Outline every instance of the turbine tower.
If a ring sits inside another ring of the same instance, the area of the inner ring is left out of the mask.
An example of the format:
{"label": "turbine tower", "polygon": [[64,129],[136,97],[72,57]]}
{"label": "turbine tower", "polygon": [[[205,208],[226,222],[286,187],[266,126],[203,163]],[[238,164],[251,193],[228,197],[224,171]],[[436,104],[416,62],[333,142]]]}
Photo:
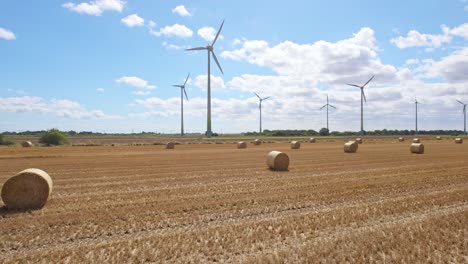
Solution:
{"label": "turbine tower", "polygon": [[180,85],[174,85],[172,86],[177,87],[181,89],[181,136],[185,135],[184,134],[184,126],[183,109],[183,95],[184,93],[187,100],[188,102],[188,97],[186,91],[185,86],[189,78],[190,72],[187,76],[185,81],[184,84]]}
{"label": "turbine tower", "polygon": [[361,90],[361,133],[360,133],[362,137],[364,134],[363,117],[363,101],[367,102],[364,92],[364,90],[365,86],[376,76],[372,76],[365,84],[361,86],[353,84],[346,84],[348,85],[360,88]]}
{"label": "turbine tower", "polygon": [[466,131],[466,107],[468,105],[458,100],[456,101],[463,105],[463,109],[464,121],[464,134],[468,133]]}
{"label": "turbine tower", "polygon": [[329,98],[327,94],[327,104],[326,104],[319,109],[321,110],[326,107],[327,119],[327,128],[328,132],[330,131],[329,128],[329,107],[331,107],[335,109],[337,108],[333,106],[334,105],[329,104]]}
{"label": "turbine tower", "polygon": [[212,55],[214,60],[223,75],[223,71],[221,67],[213,50],[213,47],[217,40],[219,36],[223,26],[224,22],[224,19],[211,45],[207,45],[206,47],[195,47],[197,48],[185,49],[189,51],[198,50],[207,50],[208,60],[208,66],[207,87],[207,129],[206,133],[207,137],[211,137],[213,133],[211,127],[211,81],[210,56]]}
{"label": "turbine tower", "polygon": [[271,98],[271,96],[263,98],[262,98],[256,93],[254,94],[257,96],[259,100],[259,104],[260,118],[260,129],[259,131],[261,135],[262,132],[262,101],[266,100],[270,98]]}
{"label": "turbine tower", "polygon": [[419,103],[415,97],[415,133],[417,136],[418,132],[418,104],[420,104],[420,101]]}

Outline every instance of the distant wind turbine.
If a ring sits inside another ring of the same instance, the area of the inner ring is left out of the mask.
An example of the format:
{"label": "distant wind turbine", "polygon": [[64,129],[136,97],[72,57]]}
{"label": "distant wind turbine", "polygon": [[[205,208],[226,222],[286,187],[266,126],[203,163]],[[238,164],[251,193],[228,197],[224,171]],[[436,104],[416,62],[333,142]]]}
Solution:
{"label": "distant wind turbine", "polygon": [[329,98],[327,94],[327,104],[326,104],[319,109],[321,110],[326,107],[327,117],[327,130],[330,131],[329,128],[329,107],[331,107],[335,109],[337,108],[333,106],[334,105],[329,104]]}
{"label": "distant wind turbine", "polygon": [[257,96],[259,100],[259,104],[260,118],[260,129],[259,131],[261,135],[262,132],[262,101],[266,100],[270,98],[271,98],[271,96],[263,98],[262,98],[256,93],[254,94]]}
{"label": "distant wind turbine", "polygon": [[190,72],[187,76],[185,81],[184,84],[180,85],[174,85],[172,86],[177,87],[181,89],[181,134],[183,137],[184,133],[184,126],[183,109],[183,96],[185,93],[185,96],[188,102],[188,98],[185,87],[190,75]]}
{"label": "distant wind turbine", "polygon": [[415,97],[415,134],[418,134],[418,104],[420,104],[420,101],[419,103]]}
{"label": "distant wind turbine", "polygon": [[213,133],[211,127],[211,82],[210,55],[213,55],[213,57],[221,73],[223,73],[223,71],[221,67],[213,50],[213,47],[217,40],[219,36],[223,26],[224,22],[224,19],[211,45],[209,45],[205,47],[198,47],[189,49],[185,49],[189,51],[198,50],[207,50],[208,58],[208,75],[207,88],[208,86],[207,93],[207,132],[206,130],[207,137],[211,137]]}
{"label": "distant wind turbine", "polygon": [[361,136],[365,135],[364,134],[363,117],[363,101],[365,101],[367,102],[364,92],[364,90],[365,86],[376,76],[372,76],[365,84],[361,86],[353,84],[346,84],[348,85],[360,88],[361,90]]}
{"label": "distant wind turbine", "polygon": [[468,105],[458,100],[456,101],[463,105],[463,109],[464,121],[464,134],[468,133],[466,131],[466,107]]}

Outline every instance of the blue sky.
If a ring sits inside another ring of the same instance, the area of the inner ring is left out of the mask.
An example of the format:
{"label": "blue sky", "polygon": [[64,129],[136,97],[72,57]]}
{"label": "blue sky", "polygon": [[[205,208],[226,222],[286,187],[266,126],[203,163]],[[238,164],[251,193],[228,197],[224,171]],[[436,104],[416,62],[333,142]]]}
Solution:
{"label": "blue sky", "polygon": [[325,126],[325,112],[317,110],[325,103],[327,93],[337,109],[330,113],[330,129],[359,131],[359,91],[345,83],[363,83],[372,76],[376,76],[366,89],[368,101],[365,107],[365,129],[414,129],[414,97],[422,103],[419,107],[419,129],[463,129],[462,106],[454,100],[468,101],[468,1],[253,1],[167,1],[77,0],[28,1],[0,0],[0,131],[17,131],[56,128],[67,130],[110,132],[152,131],[174,133],[180,131],[180,90],[171,86],[182,82],[189,71],[191,76],[187,89],[189,100],[184,102],[186,109],[186,132],[204,132],[206,128],[206,52],[186,52],[185,48],[203,46],[210,42],[224,18],[226,22],[214,49],[224,70],[224,75],[212,63],[213,109],[213,131],[226,133],[258,130],[258,101],[252,92],[273,98],[263,103],[264,129],[319,129]]}

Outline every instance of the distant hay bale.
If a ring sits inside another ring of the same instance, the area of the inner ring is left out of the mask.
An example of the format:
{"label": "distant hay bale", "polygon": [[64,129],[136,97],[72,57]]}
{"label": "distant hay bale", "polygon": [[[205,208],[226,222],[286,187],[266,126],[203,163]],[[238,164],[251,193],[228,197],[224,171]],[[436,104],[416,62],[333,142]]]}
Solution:
{"label": "distant hay bale", "polygon": [[442,137],[438,136],[437,135],[436,140],[441,140],[441,138]]}
{"label": "distant hay bale", "polygon": [[403,142],[406,140],[402,137],[399,137],[398,140],[399,142]]}
{"label": "distant hay bale", "polygon": [[272,151],[268,153],[267,158],[267,164],[270,169],[278,171],[284,171],[288,169],[289,163],[289,159],[288,155],[282,152],[278,151]]}
{"label": "distant hay bale", "polygon": [[410,147],[410,149],[411,153],[420,154],[424,154],[424,145],[421,143],[412,143]]}
{"label": "distant hay bale", "polygon": [[350,141],[344,144],[344,152],[347,153],[353,153],[357,152],[358,149],[358,145],[357,141]]}
{"label": "distant hay bale", "polygon": [[456,144],[462,144],[463,143],[463,139],[461,138],[456,138],[455,141]]}
{"label": "distant hay bale", "polygon": [[315,143],[316,141],[316,139],[314,138],[310,138],[309,141],[311,143]]}
{"label": "distant hay bale", "polygon": [[355,140],[358,144],[362,144],[363,142],[362,138],[356,138],[356,140]]}
{"label": "distant hay bale", "polygon": [[32,147],[33,146],[32,142],[28,141],[25,141],[21,143],[22,147],[27,148],[28,147]]}
{"label": "distant hay bale", "polygon": [[20,172],[6,181],[2,188],[1,197],[6,207],[10,209],[40,209],[45,205],[52,191],[53,184],[50,176],[45,172],[39,169],[31,168],[32,169],[27,169]]}
{"label": "distant hay bale", "polygon": [[262,140],[256,139],[254,141],[254,145],[261,145],[262,142],[260,141]]}
{"label": "distant hay bale", "polygon": [[413,141],[413,143],[420,143],[420,139],[418,138],[414,138]]}
{"label": "distant hay bale", "polygon": [[237,148],[239,149],[243,149],[247,148],[247,143],[243,141],[239,141],[238,143],[237,141]]}
{"label": "distant hay bale", "polygon": [[174,149],[175,147],[175,143],[173,142],[168,142],[166,145],[166,149]]}
{"label": "distant hay bale", "polygon": [[299,149],[300,147],[300,142],[298,141],[291,141],[291,149]]}

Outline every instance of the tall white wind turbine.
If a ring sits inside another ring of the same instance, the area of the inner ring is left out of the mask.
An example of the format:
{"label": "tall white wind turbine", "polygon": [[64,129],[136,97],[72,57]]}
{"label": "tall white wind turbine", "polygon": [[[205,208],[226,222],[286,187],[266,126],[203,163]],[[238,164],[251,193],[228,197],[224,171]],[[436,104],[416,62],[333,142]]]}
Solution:
{"label": "tall white wind turbine", "polygon": [[329,126],[329,107],[333,107],[332,108],[336,109],[336,107],[330,104],[329,103],[329,98],[327,94],[327,104],[326,104],[319,109],[321,110],[326,107],[326,111],[327,115],[326,114],[327,120],[327,129],[330,133]]}
{"label": "tall white wind turbine", "polygon": [[172,86],[177,87],[181,89],[181,134],[183,137],[184,133],[184,120],[183,113],[184,115],[183,106],[183,96],[185,93],[185,96],[188,102],[188,98],[185,87],[190,75],[190,72],[187,76],[185,81],[184,84],[180,85],[174,85]]}
{"label": "tall white wind turbine", "polygon": [[263,101],[268,99],[272,97],[271,96],[263,98],[262,98],[256,93],[254,94],[258,97],[259,101],[259,105],[260,119],[260,127],[259,132],[261,135],[262,131],[262,103]]}
{"label": "tall white wind turbine", "polygon": [[364,90],[365,86],[376,76],[372,76],[365,84],[361,86],[353,84],[346,84],[348,85],[360,88],[361,90],[361,131],[360,133],[362,137],[364,134],[363,116],[363,101],[367,102],[364,92]]}

